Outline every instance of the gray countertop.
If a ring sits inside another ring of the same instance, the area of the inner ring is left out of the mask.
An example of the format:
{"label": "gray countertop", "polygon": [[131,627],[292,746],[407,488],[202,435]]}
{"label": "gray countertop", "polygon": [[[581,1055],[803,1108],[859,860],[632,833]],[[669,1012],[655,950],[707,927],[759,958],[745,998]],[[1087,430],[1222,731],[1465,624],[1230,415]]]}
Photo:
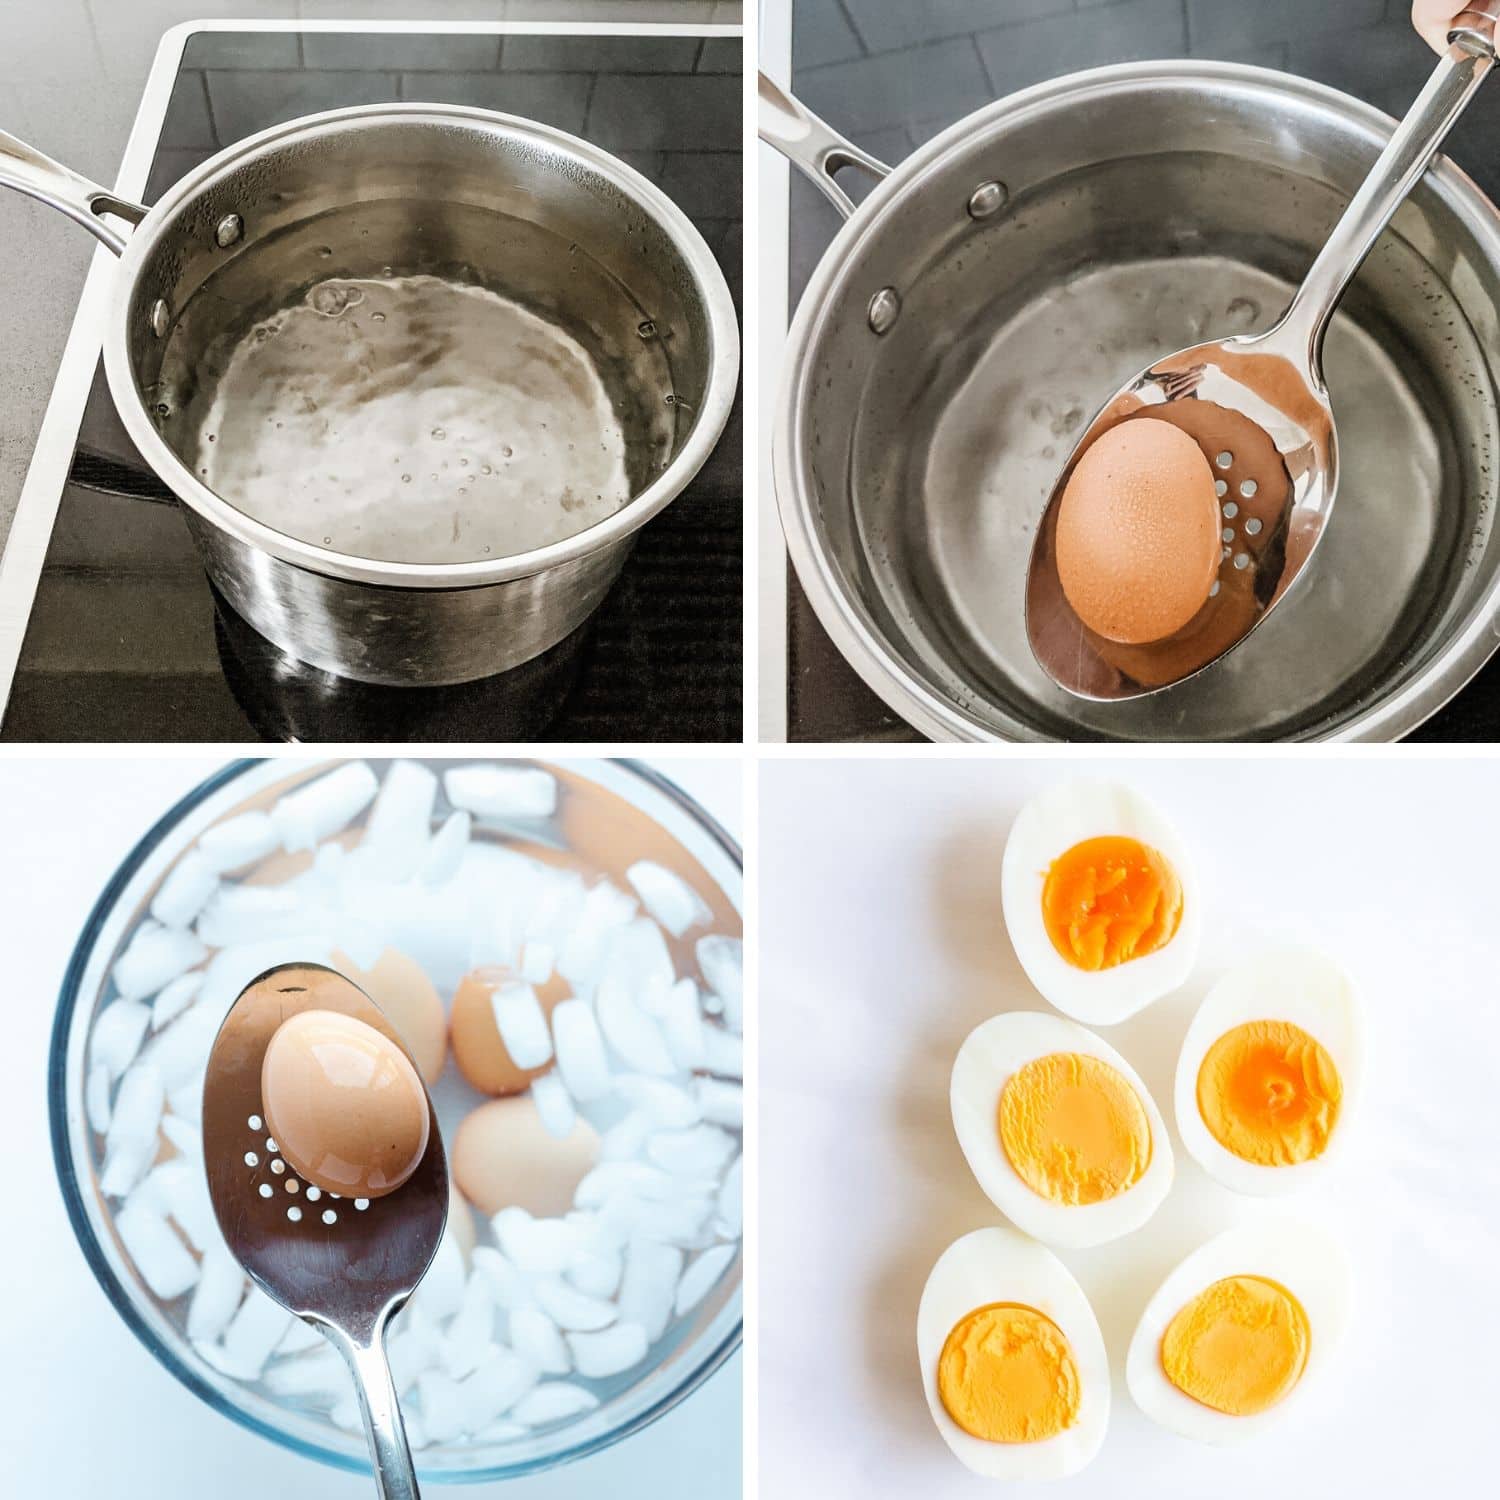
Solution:
{"label": "gray countertop", "polygon": [[[360,0],[0,0],[0,127],[93,179],[112,184],[162,32],[183,20],[237,18],[488,20],[575,20],[739,23],[742,9],[737,0]],[[0,193],[0,541],[7,535],[94,248],[94,240],[59,214],[15,193]]]}

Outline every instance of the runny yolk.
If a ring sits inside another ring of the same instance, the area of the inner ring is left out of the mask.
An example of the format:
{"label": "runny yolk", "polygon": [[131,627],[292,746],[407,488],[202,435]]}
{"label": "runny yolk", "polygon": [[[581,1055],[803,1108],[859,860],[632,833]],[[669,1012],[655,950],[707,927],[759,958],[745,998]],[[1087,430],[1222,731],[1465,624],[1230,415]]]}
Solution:
{"label": "runny yolk", "polygon": [[998,1125],[1002,1147],[1013,1168],[1034,1192],[1055,1203],[1076,1206],[1096,1203],[1122,1193],[1139,1181],[1150,1165],[1153,1145],[1149,1120],[1134,1087],[1114,1066],[1094,1056],[1057,1052],[1028,1061],[1007,1080],[1001,1092]]}
{"label": "runny yolk", "polygon": [[1061,1329],[1040,1311],[1021,1304],[997,1303],[979,1307],[961,1318],[948,1335],[939,1358],[937,1382],[940,1399],[949,1416],[964,1432],[982,1440],[1000,1443],[1036,1443],[1051,1438],[1076,1423],[1081,1398],[1079,1376],[1070,1346]]}
{"label": "runny yolk", "polygon": [[1181,922],[1183,902],[1182,886],[1171,864],[1160,852],[1130,837],[1105,835],[1076,844],[1059,856],[1047,870],[1042,896],[1044,922],[1055,949],[1071,965],[1090,972],[1110,968],[1157,951],[1171,941]]}
{"label": "runny yolk", "polygon": [[1227,1150],[1250,1163],[1275,1167],[1307,1162],[1322,1154],[1337,1123],[1342,1099],[1342,1082],[1331,1056],[1318,1041],[1290,1021],[1262,1020],[1242,1024],[1221,1035],[1206,1052],[1197,1077],[1198,1109],[1211,1135]]}
{"label": "runny yolk", "polygon": [[1254,1276],[1234,1276],[1212,1283],[1177,1312],[1164,1332],[1160,1356],[1165,1374],[1176,1387],[1203,1405],[1232,1416],[1248,1416],[1267,1410],[1285,1397],[1301,1378],[1308,1356],[1311,1335],[1305,1311],[1290,1292],[1275,1282]]}

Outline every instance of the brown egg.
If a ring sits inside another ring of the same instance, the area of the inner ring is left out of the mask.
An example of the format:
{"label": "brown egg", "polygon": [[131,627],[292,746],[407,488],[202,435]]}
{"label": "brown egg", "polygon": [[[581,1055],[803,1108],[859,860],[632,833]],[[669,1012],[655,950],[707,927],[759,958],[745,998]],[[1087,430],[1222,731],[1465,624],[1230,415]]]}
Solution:
{"label": "brown egg", "polygon": [[1184,432],[1167,422],[1134,416],[1105,432],[1090,446],[1073,470],[1060,503],[1056,526],[1056,555],[1059,578],[1069,603],[1085,625],[1107,640],[1134,645],[1163,640],[1189,624],[1207,600],[1219,568],[1221,520],[1212,469],[1201,448]]}
{"label": "brown egg", "polygon": [[331,965],[343,973],[375,1001],[398,1032],[424,1080],[431,1085],[441,1074],[446,1056],[446,1020],[440,996],[429,978],[416,962],[393,948],[387,948],[369,970],[360,970],[346,954],[334,952]]}
{"label": "brown egg", "polygon": [[[497,1027],[490,999],[503,984],[516,982],[518,975],[506,965],[488,965],[470,972],[461,982],[453,1000],[449,1023],[454,1060],[470,1085],[484,1093],[500,1096],[514,1094],[527,1089],[532,1079],[551,1069],[552,1061],[532,1069],[520,1068],[513,1062]],[[535,988],[545,1015],[570,993],[566,981],[555,974],[544,984]]]}
{"label": "brown egg", "polygon": [[326,1191],[349,1197],[379,1198],[398,1189],[419,1166],[428,1144],[430,1119],[427,1098],[415,1067],[398,1045],[366,1023],[338,1012],[308,1009],[287,1019],[272,1036],[264,1057],[261,1076],[262,1103],[267,1126],[289,1166],[300,1177]]}
{"label": "brown egg", "polygon": [[532,1101],[526,1097],[496,1099],[477,1108],[462,1121],[454,1138],[451,1157],[453,1176],[465,1196],[481,1213],[490,1216],[509,1206],[521,1206],[538,1217],[563,1215],[571,1208],[577,1185],[598,1159],[599,1139],[593,1128],[580,1117],[566,1138],[555,1137],[544,1128]]}

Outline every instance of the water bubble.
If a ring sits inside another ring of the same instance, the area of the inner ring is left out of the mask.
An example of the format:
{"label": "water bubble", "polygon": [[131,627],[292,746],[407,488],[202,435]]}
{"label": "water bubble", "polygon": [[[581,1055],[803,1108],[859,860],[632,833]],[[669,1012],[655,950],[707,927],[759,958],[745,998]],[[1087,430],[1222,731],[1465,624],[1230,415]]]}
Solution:
{"label": "water bubble", "polygon": [[445,430],[441,427],[434,427],[431,432],[431,437],[436,441],[444,441],[447,435]]}
{"label": "water bubble", "polygon": [[481,466],[481,473],[487,476],[491,475],[493,471],[490,465],[486,464]]}
{"label": "water bubble", "polygon": [[512,447],[508,445],[504,445],[501,450],[502,456],[508,459],[513,456],[513,451]]}
{"label": "water bubble", "polygon": [[404,473],[401,477],[401,481],[404,483],[411,483],[411,475],[408,473]]}
{"label": "water bubble", "polygon": [[378,311],[374,311],[371,316],[373,322],[382,323],[387,319],[385,313]]}
{"label": "water bubble", "polygon": [[317,252],[319,258],[327,258],[331,257],[332,253],[331,247],[325,246],[320,246]]}

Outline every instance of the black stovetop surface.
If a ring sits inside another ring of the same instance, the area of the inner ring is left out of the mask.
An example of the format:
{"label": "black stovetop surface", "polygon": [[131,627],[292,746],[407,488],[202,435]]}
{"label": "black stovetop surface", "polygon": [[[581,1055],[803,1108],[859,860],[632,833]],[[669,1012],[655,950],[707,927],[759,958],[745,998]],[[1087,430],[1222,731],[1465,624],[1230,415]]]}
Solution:
{"label": "black stovetop surface", "polygon": [[[257,635],[216,598],[201,567],[176,502],[165,500],[119,423],[100,370],[96,371],[0,732],[0,739],[19,741],[442,741],[725,741],[741,739],[742,582],[741,425],[739,405],[709,461],[685,492],[642,530],[620,580],[592,621],[541,659],[496,679],[445,689],[382,689],[340,679],[293,662]],[[631,163],[680,203],[715,251],[739,307],[742,281],[739,39],[649,36],[396,34],[290,31],[200,33],[188,41],[145,193],[147,203],[221,147],[271,125],[322,109],[400,99],[435,99],[523,114],[592,140]]]}
{"label": "black stovetop surface", "polygon": [[[1436,61],[1409,25],[1409,0],[1307,0],[1302,5],[1249,3],[1245,0],[1112,0],[1075,9],[1074,0],[793,0],[792,89],[806,105],[881,160],[896,163],[937,133],[994,99],[1052,77],[1107,63],[1185,56],[1251,63],[1304,75],[1369,101],[1396,117],[1406,113]],[[913,741],[922,738],[866,687],[825,634],[790,568],[788,572],[788,738],[794,741]],[[1462,742],[1500,740],[1500,659],[1498,654],[1463,691],[1408,738],[1425,741]],[[1500,203],[1500,91],[1491,86],[1473,101],[1446,144],[1445,151]],[[791,173],[790,305],[795,307],[817,262],[841,225],[836,212],[815,188]],[[845,174],[844,185],[860,194],[855,174]]]}

